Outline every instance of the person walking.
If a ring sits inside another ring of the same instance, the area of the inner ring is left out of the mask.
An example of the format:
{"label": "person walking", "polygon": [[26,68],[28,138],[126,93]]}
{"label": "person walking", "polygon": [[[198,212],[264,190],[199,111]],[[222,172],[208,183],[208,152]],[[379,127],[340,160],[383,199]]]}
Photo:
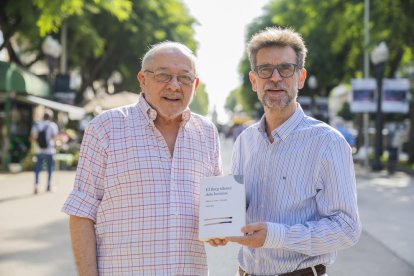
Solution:
{"label": "person walking", "polygon": [[243,175],[246,187],[247,223],[241,230],[246,236],[210,240],[211,245],[224,245],[229,241],[238,243],[242,245],[238,258],[239,264],[237,275],[243,276],[254,275],[326,275],[326,266],[334,262],[338,250],[352,246],[358,241],[361,231],[361,226],[357,205],[355,176],[351,148],[343,136],[330,126],[311,117],[305,115],[297,100],[298,90],[303,88],[306,77],[305,60],[307,52],[302,36],[290,29],[271,27],[256,33],[248,43],[248,52],[252,70],[249,75],[253,90],[257,95],[264,108],[265,113],[259,122],[246,129],[234,143],[231,172],[235,175]]}
{"label": "person walking", "polygon": [[191,112],[188,107],[192,100],[199,82],[197,75],[195,55],[185,45],[174,42],[163,42],[153,46],[143,57],[142,67],[137,76],[142,91],[137,104],[127,106],[105,112],[93,119],[85,130],[74,188],[64,205],[63,211],[70,215],[70,229],[73,249],[79,275],[208,275],[206,255],[203,242],[198,240],[198,207],[200,178],[222,174],[218,131],[212,122],[201,116]]}
{"label": "person walking", "polygon": [[345,139],[353,150],[354,153],[356,150],[356,142],[355,138],[349,131],[346,127],[344,119],[340,117],[335,117],[333,120],[333,127],[340,132],[340,134],[344,136]]}
{"label": "person walking", "polygon": [[35,142],[35,149],[36,163],[34,169],[35,176],[34,193],[36,195],[39,191],[39,176],[42,169],[44,163],[46,163],[48,176],[47,179],[47,190],[49,193],[52,189],[51,183],[52,175],[54,168],[54,154],[56,153],[55,144],[55,139],[59,132],[57,124],[53,120],[53,112],[50,110],[45,110],[42,121],[37,122],[32,126],[31,133],[31,140]]}

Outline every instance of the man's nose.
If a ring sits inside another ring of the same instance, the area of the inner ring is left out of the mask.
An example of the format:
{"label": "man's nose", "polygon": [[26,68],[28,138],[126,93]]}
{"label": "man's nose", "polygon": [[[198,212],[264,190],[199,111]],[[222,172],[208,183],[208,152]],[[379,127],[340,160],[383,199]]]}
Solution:
{"label": "man's nose", "polygon": [[282,78],[278,70],[276,69],[278,68],[274,68],[274,69],[271,76],[271,80],[276,81],[278,81],[282,79]]}
{"label": "man's nose", "polygon": [[181,87],[180,82],[178,80],[178,76],[174,75],[173,76],[172,74],[171,79],[168,83],[168,86],[172,87],[170,88],[179,89]]}

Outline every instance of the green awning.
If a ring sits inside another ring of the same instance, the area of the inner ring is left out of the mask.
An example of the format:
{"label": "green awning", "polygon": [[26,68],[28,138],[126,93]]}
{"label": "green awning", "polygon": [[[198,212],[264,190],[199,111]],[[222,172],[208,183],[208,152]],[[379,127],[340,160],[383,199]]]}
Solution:
{"label": "green awning", "polygon": [[42,79],[34,74],[20,67],[13,63],[4,62],[0,61],[0,93],[7,92],[14,92],[18,94],[25,95],[31,95],[41,97],[49,97],[51,93],[50,88],[47,82]]}

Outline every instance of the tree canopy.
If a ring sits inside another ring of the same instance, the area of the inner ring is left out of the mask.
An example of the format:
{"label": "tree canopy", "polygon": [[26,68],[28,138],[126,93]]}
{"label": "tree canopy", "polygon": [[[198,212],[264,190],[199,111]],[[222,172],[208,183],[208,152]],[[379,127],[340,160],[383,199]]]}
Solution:
{"label": "tree canopy", "polygon": [[197,89],[196,95],[195,95],[191,104],[190,103],[190,108],[192,111],[201,115],[207,115],[208,113],[209,102],[208,98],[208,94],[206,92],[204,83],[200,83]]}
{"label": "tree canopy", "polygon": [[[0,27],[3,33],[4,41],[0,48],[7,48],[11,61],[28,68],[46,57],[40,48],[46,35],[50,35],[59,40],[62,24],[67,26],[67,50],[68,66],[69,70],[78,69],[82,78],[82,86],[78,91],[83,92],[86,87],[92,87],[93,82],[97,80],[107,80],[114,71],[119,71],[124,78],[118,89],[132,91],[138,91],[139,87],[136,77],[141,65],[141,58],[151,45],[160,41],[168,40],[182,42],[195,52],[197,45],[194,36],[193,24],[197,23],[180,0],[85,0],[70,0],[66,1],[52,0],[24,0],[18,1],[4,0],[0,12]],[[202,90],[200,97],[195,97],[195,102],[201,99],[200,107],[205,103]],[[78,93],[77,101],[82,102],[82,94]]]}
{"label": "tree canopy", "polygon": [[[302,35],[309,50],[306,65],[308,76],[314,75],[318,81],[320,94],[326,96],[332,88],[342,82],[347,82],[352,78],[362,76],[363,66],[363,52],[366,46],[369,53],[381,41],[385,41],[390,49],[390,56],[387,63],[386,76],[392,77],[399,73],[404,74],[401,68],[409,63],[413,63],[414,36],[412,35],[414,10],[414,0],[395,0],[371,1],[369,26],[370,32],[370,45],[364,45],[364,1],[349,0],[345,1],[337,0],[293,0],[289,1],[273,0],[264,8],[264,14],[249,25],[246,41],[257,31],[270,26],[292,27]],[[242,87],[238,90],[240,102],[246,112],[253,112],[257,97],[251,90],[248,74],[250,67],[246,55],[240,63],[240,72],[243,76]],[[301,93],[305,95],[310,92],[306,85]],[[234,93],[229,96],[234,98]]]}

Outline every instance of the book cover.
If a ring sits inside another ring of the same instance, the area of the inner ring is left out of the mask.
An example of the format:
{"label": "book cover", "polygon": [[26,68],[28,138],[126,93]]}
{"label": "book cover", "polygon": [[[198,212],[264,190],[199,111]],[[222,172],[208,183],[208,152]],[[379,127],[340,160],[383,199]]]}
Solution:
{"label": "book cover", "polygon": [[244,236],[240,229],[245,225],[246,219],[246,203],[245,186],[243,180],[243,176],[237,175],[229,175],[227,176],[218,176],[203,178],[201,179],[200,188],[199,225],[199,240],[206,241],[213,238],[223,238],[229,236]]}

